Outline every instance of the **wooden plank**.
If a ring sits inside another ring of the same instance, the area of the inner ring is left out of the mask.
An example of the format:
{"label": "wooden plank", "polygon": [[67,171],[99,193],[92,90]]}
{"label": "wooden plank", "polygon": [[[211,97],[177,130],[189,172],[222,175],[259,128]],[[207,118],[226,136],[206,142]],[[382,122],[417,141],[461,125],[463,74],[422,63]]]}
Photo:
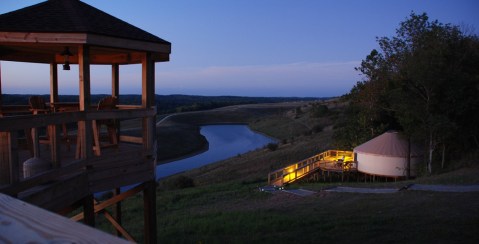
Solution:
{"label": "wooden plank", "polygon": [[88,169],[89,172],[105,170],[109,170],[110,169],[126,167],[132,165],[134,166],[143,162],[143,160],[139,159],[127,158],[115,157],[111,156],[114,158],[107,158],[106,156],[104,161],[98,161],[98,163],[94,164],[89,164]]}
{"label": "wooden plank", "polygon": [[76,44],[86,43],[87,38],[87,34],[83,33],[45,33],[23,32],[0,32],[0,42],[7,43],[9,42],[14,43],[29,43],[33,44],[48,43],[57,43],[63,45],[66,43]]}
{"label": "wooden plank", "polygon": [[58,211],[65,208],[83,198],[89,194],[88,187],[88,179],[86,173],[79,173],[81,174],[76,174],[59,178],[55,181],[51,183],[37,186],[29,190],[18,195],[18,198],[24,201],[35,205],[51,211]]}
{"label": "wooden plank", "polygon": [[18,132],[14,131],[9,133],[5,132],[0,132],[0,186],[5,185],[12,184],[18,182],[20,177],[19,174],[18,148],[17,133]]}
{"label": "wooden plank", "polygon": [[136,172],[131,174],[126,174],[121,177],[124,179],[119,179],[119,177],[106,178],[100,181],[95,181],[94,184],[90,185],[90,192],[99,192],[111,190],[118,187],[132,185],[139,183],[145,182],[145,181],[154,177],[153,172],[149,171],[144,171],[140,172]]}
{"label": "wooden plank", "polygon": [[106,36],[93,34],[88,34],[88,43],[94,45],[110,47],[115,47],[125,49],[149,51],[157,53],[162,53],[167,54],[171,53],[171,45],[160,43],[147,42],[128,39],[124,39]]}
{"label": "wooden plank", "polygon": [[[144,186],[144,184],[139,184],[131,189],[118,195],[116,195],[109,199],[100,203],[96,203],[94,207],[94,212],[97,213],[105,209],[106,208],[115,204],[122,201],[127,198],[134,195],[139,192],[143,190]],[[70,218],[73,220],[76,221],[82,220],[84,217],[84,213],[80,213]]]}
{"label": "wooden plank", "polygon": [[15,184],[3,187],[0,188],[0,192],[5,193],[11,195],[15,195],[20,192],[24,191],[30,188],[56,179],[63,175],[74,173],[79,173],[84,171],[85,164],[85,160],[80,160],[72,163],[61,168],[47,171],[24,180]]}
{"label": "wooden plank", "polygon": [[119,234],[123,236],[128,240],[134,242],[135,242],[134,238],[120,225],[122,224],[118,222],[107,210],[103,210],[103,213],[105,217],[113,226],[118,232]]}
{"label": "wooden plank", "polygon": [[0,239],[7,243],[129,243],[127,241],[73,221],[71,220],[11,197],[0,194],[0,216],[3,224],[0,230]]}
{"label": "wooden plank", "polygon": [[153,117],[156,113],[155,108],[149,108],[147,109],[130,109],[120,110],[104,111],[72,112],[66,112],[45,114],[12,116],[3,117],[0,121],[0,131],[6,131],[21,130],[26,128],[41,127],[53,124],[59,125],[61,124],[89,120],[112,119],[131,119],[147,117]]}
{"label": "wooden plank", "polygon": [[122,104],[115,106],[119,109],[142,109],[142,106],[140,105],[129,105]]}
{"label": "wooden plank", "polygon": [[7,116],[11,114],[26,113],[31,114],[31,112],[29,110],[29,106],[27,105],[3,105],[1,106],[0,107],[0,111],[2,112],[3,116]]}
{"label": "wooden plank", "polygon": [[16,131],[12,131],[9,135],[10,152],[11,152],[9,156],[10,170],[10,184],[15,184],[19,182],[20,180],[20,167],[19,163],[18,146],[18,132]]}
{"label": "wooden plank", "polygon": [[131,160],[136,160],[136,162],[141,162],[145,158],[142,150],[129,150],[120,150],[113,153],[109,152],[101,156],[92,158],[87,160],[85,164],[91,168],[95,168],[97,169],[102,168],[106,168],[117,167],[126,165],[131,164]]}
{"label": "wooden plank", "polygon": [[11,154],[10,145],[10,137],[8,132],[0,132],[0,186],[10,184],[10,174],[11,170],[10,165],[10,152]]}
{"label": "wooden plank", "polygon": [[141,109],[136,109],[114,110],[107,110],[95,111],[91,111],[85,114],[85,119],[88,120],[112,119],[130,119],[134,118],[151,117],[156,115],[156,109],[154,108],[145,108]]}
{"label": "wooden plank", "polygon": [[152,172],[153,171],[150,165],[146,163],[140,163],[132,165],[132,164],[122,167],[117,167],[108,169],[98,170],[89,170],[88,175],[89,182],[94,185],[96,181],[100,181],[104,179],[119,177],[119,180],[124,176],[147,171]]}
{"label": "wooden plank", "polygon": [[152,170],[154,169],[154,165],[152,164],[153,160],[147,159],[128,159],[120,161],[117,162],[122,165],[108,164],[96,166],[92,166],[88,168],[88,172],[92,177],[95,175],[109,175],[108,171],[117,171],[117,173],[122,173],[128,172],[128,171],[137,169],[140,170]]}
{"label": "wooden plank", "polygon": [[100,156],[101,154],[100,136],[99,126],[98,125],[96,120],[94,120],[92,121],[93,139],[94,137],[93,148],[94,153],[96,156]]}
{"label": "wooden plank", "polygon": [[143,139],[142,137],[128,136],[124,135],[120,135],[119,139],[120,139],[121,142],[133,143],[138,144],[143,144]]}
{"label": "wooden plank", "polygon": [[49,125],[47,129],[47,131],[49,134],[49,139],[50,143],[49,148],[50,146],[51,159],[53,168],[60,168],[61,166],[61,152],[60,148],[61,140],[59,130],[59,126],[55,125]]}

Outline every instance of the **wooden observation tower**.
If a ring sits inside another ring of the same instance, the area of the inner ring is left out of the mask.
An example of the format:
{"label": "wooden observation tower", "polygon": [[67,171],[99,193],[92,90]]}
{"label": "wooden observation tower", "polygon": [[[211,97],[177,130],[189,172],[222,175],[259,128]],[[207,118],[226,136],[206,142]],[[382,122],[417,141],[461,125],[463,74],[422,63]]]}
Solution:
{"label": "wooden observation tower", "polygon": [[[143,192],[145,243],[156,243],[156,205],[155,156],[156,150],[155,63],[169,61],[170,43],[78,0],[50,0],[35,5],[0,15],[0,61],[8,61],[49,64],[49,77],[36,76],[38,82],[50,87],[50,97],[44,101],[32,96],[30,104],[10,106],[2,103],[2,83],[23,81],[0,80],[0,193],[38,206],[53,212],[65,214],[82,206],[83,212],[73,218],[77,220],[83,219],[86,224],[94,226],[96,213],[105,213],[107,206],[115,206],[115,214],[108,214],[108,219],[125,238],[131,238],[121,225],[121,201],[130,196]],[[141,89],[141,105],[121,105],[119,67],[130,64],[141,64],[141,72],[138,76],[138,85]],[[91,104],[91,85],[99,81],[89,73],[92,65],[111,65],[111,97],[104,99],[104,105]],[[71,65],[78,65],[78,101],[66,103],[59,100],[58,67],[69,70]],[[132,121],[138,123],[139,133],[135,136],[123,135],[119,127],[121,121]],[[105,191],[115,191],[110,199],[100,202],[95,201],[94,194]],[[33,165],[43,165],[40,170],[27,167],[27,162]],[[130,186],[130,190],[120,191],[123,186]]]}

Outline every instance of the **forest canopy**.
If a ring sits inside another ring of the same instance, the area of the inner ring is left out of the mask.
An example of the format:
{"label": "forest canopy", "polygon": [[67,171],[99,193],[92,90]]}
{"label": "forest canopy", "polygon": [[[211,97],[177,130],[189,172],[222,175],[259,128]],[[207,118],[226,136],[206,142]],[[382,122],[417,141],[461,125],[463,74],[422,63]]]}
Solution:
{"label": "forest canopy", "polygon": [[452,24],[443,24],[436,20],[430,21],[426,13],[420,14],[411,13],[409,17],[398,26],[395,36],[377,38],[380,49],[371,51],[356,69],[361,73],[362,79],[343,98],[349,104],[342,120],[335,129],[335,141],[338,146],[350,149],[388,130],[396,130],[401,131],[412,140],[423,144],[427,172],[432,173],[433,162],[441,162],[442,168],[447,159],[467,152],[476,151],[479,147],[478,137],[479,133],[479,40],[477,35],[470,33],[471,31]]}

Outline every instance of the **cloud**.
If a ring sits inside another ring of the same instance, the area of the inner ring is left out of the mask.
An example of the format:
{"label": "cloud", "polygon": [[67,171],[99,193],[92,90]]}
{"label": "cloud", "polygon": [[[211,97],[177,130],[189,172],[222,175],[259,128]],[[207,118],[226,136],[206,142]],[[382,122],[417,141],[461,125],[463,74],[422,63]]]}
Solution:
{"label": "cloud", "polygon": [[353,69],[361,63],[357,61],[349,62],[327,63],[310,63],[304,62],[298,63],[271,65],[237,66],[216,66],[200,68],[193,68],[161,71],[157,71],[157,93],[165,94],[165,92],[174,93],[188,93],[194,91],[200,91],[204,93],[220,95],[234,95],[255,96],[259,95],[268,96],[334,96],[341,95],[349,91],[358,79],[358,73]]}
{"label": "cloud", "polygon": [[[317,97],[338,96],[348,92],[359,78],[358,72],[353,69],[361,64],[358,60],[348,62],[324,63],[305,62],[285,64],[233,66],[217,66],[190,68],[172,68],[170,64],[160,63],[156,65],[156,94],[222,95],[253,96],[310,96]],[[2,89],[4,93],[36,93],[49,94],[49,65],[22,64],[11,62],[2,62]],[[141,94],[141,65],[129,65],[120,67],[120,94]],[[107,66],[94,67],[91,72],[92,93],[110,93],[111,68]],[[72,66],[72,71],[59,70],[59,84],[60,94],[78,94],[78,71],[76,66]]]}

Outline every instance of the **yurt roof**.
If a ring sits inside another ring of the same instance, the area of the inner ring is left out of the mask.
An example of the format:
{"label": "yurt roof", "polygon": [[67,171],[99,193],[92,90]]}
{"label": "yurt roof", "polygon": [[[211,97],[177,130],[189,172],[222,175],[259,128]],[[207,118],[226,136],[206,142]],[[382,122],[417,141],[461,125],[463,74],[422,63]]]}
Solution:
{"label": "yurt roof", "polygon": [[[408,142],[406,138],[401,134],[395,131],[388,131],[379,136],[372,139],[354,148],[354,151],[366,154],[370,154],[377,155],[395,157],[407,157],[408,151]],[[421,151],[418,147],[411,143],[411,156],[418,156],[423,155]]]}

